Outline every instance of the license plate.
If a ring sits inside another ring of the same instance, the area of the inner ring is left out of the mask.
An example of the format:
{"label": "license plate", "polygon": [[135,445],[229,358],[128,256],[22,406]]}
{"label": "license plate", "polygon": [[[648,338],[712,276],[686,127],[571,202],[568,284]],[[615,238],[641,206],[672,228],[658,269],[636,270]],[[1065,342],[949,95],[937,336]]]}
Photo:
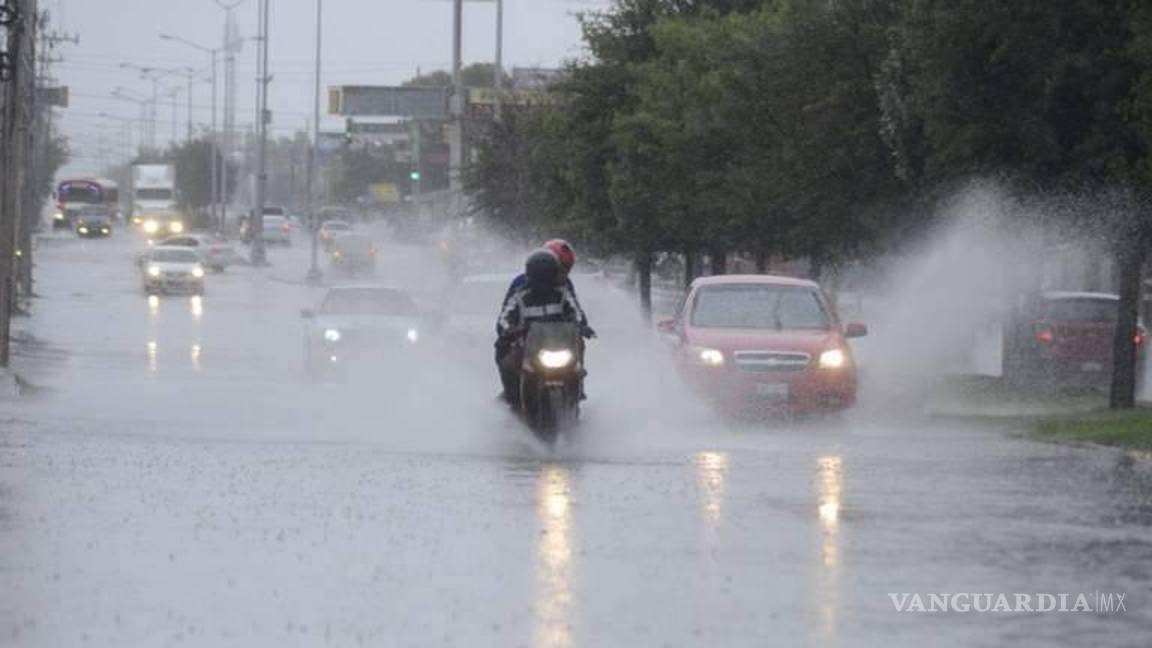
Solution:
{"label": "license plate", "polygon": [[1098,372],[1103,370],[1103,364],[1099,362],[1084,362],[1081,366],[1081,370],[1087,372]]}
{"label": "license plate", "polygon": [[758,383],[756,386],[756,392],[758,396],[766,398],[778,399],[782,400],[787,398],[789,394],[789,387],[787,383],[778,382],[774,383]]}

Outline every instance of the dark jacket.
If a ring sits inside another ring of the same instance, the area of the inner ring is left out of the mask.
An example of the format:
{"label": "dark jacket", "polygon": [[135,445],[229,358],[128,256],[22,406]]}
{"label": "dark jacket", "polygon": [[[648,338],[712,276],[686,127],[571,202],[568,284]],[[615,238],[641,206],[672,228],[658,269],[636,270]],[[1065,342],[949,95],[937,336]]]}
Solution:
{"label": "dark jacket", "polygon": [[[509,308],[509,303],[513,296],[519,291],[527,288],[527,279],[526,274],[522,273],[513,279],[506,293],[504,300],[496,326],[497,335],[502,335],[501,320],[505,312]],[[574,306],[576,314],[575,321],[583,327],[589,326],[586,315],[579,303],[574,286],[570,278],[565,278],[565,288]]]}

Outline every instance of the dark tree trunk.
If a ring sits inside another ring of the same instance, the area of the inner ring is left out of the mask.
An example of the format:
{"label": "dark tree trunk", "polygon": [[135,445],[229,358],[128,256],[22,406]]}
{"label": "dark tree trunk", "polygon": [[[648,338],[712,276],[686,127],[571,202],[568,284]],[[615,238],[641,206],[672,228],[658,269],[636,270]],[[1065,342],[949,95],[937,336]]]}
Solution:
{"label": "dark tree trunk", "polygon": [[1113,365],[1109,404],[1111,409],[1129,409],[1135,406],[1137,357],[1135,338],[1138,322],[1143,264],[1146,254],[1139,236],[1136,241],[1122,243],[1117,253],[1117,266],[1119,277],[1119,313],[1113,341]]}
{"label": "dark tree trunk", "polygon": [[652,255],[648,252],[642,252],[637,255],[635,262],[635,267],[638,279],[638,286],[643,319],[646,326],[652,325],[652,295],[651,291],[652,283]]}
{"label": "dark tree trunk", "polygon": [[727,254],[722,251],[713,251],[710,256],[710,269],[712,275],[722,275],[727,273]]}
{"label": "dark tree trunk", "polygon": [[756,253],[755,262],[757,272],[761,274],[767,273],[768,267],[768,261],[769,259],[768,254],[765,250],[761,250]]}
{"label": "dark tree trunk", "polygon": [[684,269],[683,284],[686,289],[689,287],[696,276],[696,270],[697,256],[694,252],[689,250],[684,252]]}

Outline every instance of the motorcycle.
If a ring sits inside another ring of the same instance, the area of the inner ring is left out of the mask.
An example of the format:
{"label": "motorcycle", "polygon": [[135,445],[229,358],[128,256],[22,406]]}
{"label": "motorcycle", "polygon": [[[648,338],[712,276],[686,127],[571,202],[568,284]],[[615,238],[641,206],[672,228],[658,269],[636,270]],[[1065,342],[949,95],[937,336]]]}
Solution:
{"label": "motorcycle", "polygon": [[585,374],[583,363],[583,338],[581,328],[576,323],[538,321],[529,325],[522,339],[523,356],[520,365],[520,412],[526,422],[540,440],[550,444],[554,442],[561,431],[573,425],[578,419],[583,391],[582,385]]}

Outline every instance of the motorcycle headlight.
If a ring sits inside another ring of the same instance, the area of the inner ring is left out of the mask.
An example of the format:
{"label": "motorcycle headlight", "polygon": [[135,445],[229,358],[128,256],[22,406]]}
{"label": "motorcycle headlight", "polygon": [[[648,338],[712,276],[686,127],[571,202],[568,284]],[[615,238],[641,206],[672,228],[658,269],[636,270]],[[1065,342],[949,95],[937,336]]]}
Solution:
{"label": "motorcycle headlight", "polygon": [[329,342],[338,342],[341,338],[341,334],[339,330],[330,328],[324,331],[324,339]]}
{"label": "motorcycle headlight", "polygon": [[202,266],[197,265],[192,269],[191,273],[193,277],[198,278],[204,278],[205,272]]}
{"label": "motorcycle headlight", "polygon": [[161,273],[160,267],[156,265],[150,265],[147,269],[148,275],[152,277],[159,277]]}
{"label": "motorcycle headlight", "polygon": [[723,353],[716,349],[701,347],[691,347],[689,351],[692,360],[698,364],[713,367],[718,367],[723,365],[725,361]]}
{"label": "motorcycle headlight", "polygon": [[846,355],[842,349],[837,348],[825,351],[820,355],[818,365],[822,369],[838,369],[846,366],[848,360]]}
{"label": "motorcycle headlight", "polygon": [[148,220],[143,223],[142,227],[145,233],[154,234],[159,231],[159,223],[154,220]]}
{"label": "motorcycle headlight", "polygon": [[408,341],[412,343],[416,343],[419,339],[419,331],[416,329],[408,329],[406,336]]}
{"label": "motorcycle headlight", "polygon": [[178,234],[183,232],[185,228],[184,224],[179,221],[174,221],[169,224],[169,228],[172,233]]}
{"label": "motorcycle headlight", "polygon": [[573,352],[564,348],[563,350],[543,350],[538,353],[538,358],[541,365],[546,368],[555,369],[566,367],[573,362]]}

